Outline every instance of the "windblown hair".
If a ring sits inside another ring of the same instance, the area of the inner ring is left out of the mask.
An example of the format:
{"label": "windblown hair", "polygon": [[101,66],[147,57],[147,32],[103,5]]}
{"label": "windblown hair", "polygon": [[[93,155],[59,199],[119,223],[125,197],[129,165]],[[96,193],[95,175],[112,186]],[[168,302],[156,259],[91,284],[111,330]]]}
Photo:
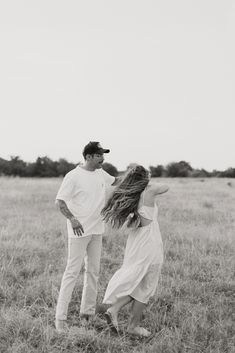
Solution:
{"label": "windblown hair", "polygon": [[149,173],[143,166],[139,165],[135,165],[129,169],[121,181],[117,186],[114,191],[112,195],[108,200],[106,204],[101,213],[105,222],[109,222],[113,227],[118,228],[122,227],[127,220],[127,227],[138,226],[140,222],[140,218],[139,214],[137,210],[141,194],[146,187],[149,182]]}

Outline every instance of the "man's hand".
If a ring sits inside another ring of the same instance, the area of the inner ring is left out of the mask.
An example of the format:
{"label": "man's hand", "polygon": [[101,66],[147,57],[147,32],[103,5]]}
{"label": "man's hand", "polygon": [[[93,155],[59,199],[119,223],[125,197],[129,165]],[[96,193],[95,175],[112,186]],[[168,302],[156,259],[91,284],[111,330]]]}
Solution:
{"label": "man's hand", "polygon": [[73,230],[74,234],[80,237],[84,232],[84,230],[81,224],[77,219],[78,218],[72,217],[70,220]]}
{"label": "man's hand", "polygon": [[70,220],[73,230],[74,234],[81,237],[84,232],[83,228],[81,224],[77,219],[71,212],[68,208],[68,207],[64,200],[57,199],[56,202],[56,203],[59,208],[61,212],[66,218]]}

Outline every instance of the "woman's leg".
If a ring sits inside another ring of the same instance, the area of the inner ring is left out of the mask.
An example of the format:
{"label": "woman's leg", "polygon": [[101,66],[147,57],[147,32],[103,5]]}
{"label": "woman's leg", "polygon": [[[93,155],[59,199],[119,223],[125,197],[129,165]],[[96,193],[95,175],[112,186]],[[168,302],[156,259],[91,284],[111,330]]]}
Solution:
{"label": "woman's leg", "polygon": [[129,296],[124,296],[117,300],[117,302],[109,308],[105,314],[106,319],[112,331],[116,332],[117,334],[119,330],[118,325],[118,313],[120,309],[131,301],[132,301],[132,298]]}
{"label": "woman's leg", "polygon": [[132,330],[139,325],[141,318],[143,310],[145,307],[147,305],[134,299],[130,321],[129,323],[128,330]]}
{"label": "woman's leg", "polygon": [[133,300],[133,298],[129,296],[126,296],[119,298],[116,303],[111,306],[107,311],[112,315],[114,323],[117,323],[117,318],[119,310],[124,306]]}
{"label": "woman's leg", "polygon": [[132,308],[132,312],[130,322],[128,328],[128,333],[142,337],[149,337],[151,334],[151,332],[142,327],[139,326],[139,325],[143,310],[146,305],[146,304],[140,302],[136,300],[134,300]]}

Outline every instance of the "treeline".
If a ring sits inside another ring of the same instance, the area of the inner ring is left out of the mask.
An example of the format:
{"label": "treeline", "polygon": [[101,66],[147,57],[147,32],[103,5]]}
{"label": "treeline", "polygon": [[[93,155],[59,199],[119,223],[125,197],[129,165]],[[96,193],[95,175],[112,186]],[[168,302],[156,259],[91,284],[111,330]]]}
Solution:
{"label": "treeline", "polygon": [[208,172],[207,170],[203,169],[193,169],[189,163],[184,161],[179,161],[181,162],[174,162],[170,163],[164,167],[164,166],[160,165],[154,166],[150,166],[149,168],[151,172],[152,177],[197,177],[201,178],[214,177],[220,177],[235,178],[235,168],[229,168],[224,171],[213,170],[212,172]]}
{"label": "treeline", "polygon": [[[9,161],[0,157],[0,175],[9,176],[32,177],[56,177],[63,176],[79,164],[70,163],[66,159],[62,158],[57,161],[54,161],[47,157],[38,157],[35,162],[25,162],[18,156],[12,156]],[[209,172],[204,169],[195,169],[187,162],[181,161],[179,162],[172,162],[165,166],[161,165],[153,166],[149,167],[152,177],[198,177],[202,178],[213,177],[220,177],[235,178],[235,168],[229,168],[224,171],[213,170],[212,172]],[[102,168],[112,175],[115,176],[124,173],[118,170],[115,166],[109,163],[104,163]]]}
{"label": "treeline", "polygon": [[[9,176],[32,177],[58,177],[63,176],[79,164],[70,163],[66,159],[62,158],[57,161],[52,160],[46,156],[44,157],[38,157],[35,162],[31,162],[31,163],[23,161],[19,156],[12,156],[9,161],[0,157],[0,175]],[[118,176],[118,170],[113,165],[108,163],[104,163],[102,167],[113,176]]]}

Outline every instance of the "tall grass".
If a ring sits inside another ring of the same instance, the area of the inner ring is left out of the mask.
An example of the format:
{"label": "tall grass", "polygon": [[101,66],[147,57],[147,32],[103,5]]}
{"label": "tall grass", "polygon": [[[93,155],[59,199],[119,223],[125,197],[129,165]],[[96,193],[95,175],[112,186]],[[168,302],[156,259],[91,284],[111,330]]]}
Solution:
{"label": "tall grass", "polygon": [[[145,310],[143,324],[154,333],[150,340],[133,339],[124,333],[130,309],[126,308],[120,313],[120,319],[123,323],[123,333],[119,337],[111,335],[107,329],[99,330],[77,330],[82,284],[82,273],[77,282],[69,309],[69,322],[71,329],[67,335],[58,335],[54,328],[55,307],[60,283],[66,260],[67,240],[65,221],[54,206],[54,199],[61,181],[60,179],[36,179],[0,178],[0,243],[0,262],[1,266],[0,279],[0,353],[93,352],[149,352],[156,353],[192,352],[215,353],[234,352],[234,263],[235,195],[235,187],[228,187],[229,179],[164,179],[170,186],[170,192],[158,197],[159,211],[159,221],[165,249],[165,259],[158,291]],[[107,228],[104,240],[99,286],[98,303],[100,308],[105,289],[109,279],[122,262],[126,236]]]}

